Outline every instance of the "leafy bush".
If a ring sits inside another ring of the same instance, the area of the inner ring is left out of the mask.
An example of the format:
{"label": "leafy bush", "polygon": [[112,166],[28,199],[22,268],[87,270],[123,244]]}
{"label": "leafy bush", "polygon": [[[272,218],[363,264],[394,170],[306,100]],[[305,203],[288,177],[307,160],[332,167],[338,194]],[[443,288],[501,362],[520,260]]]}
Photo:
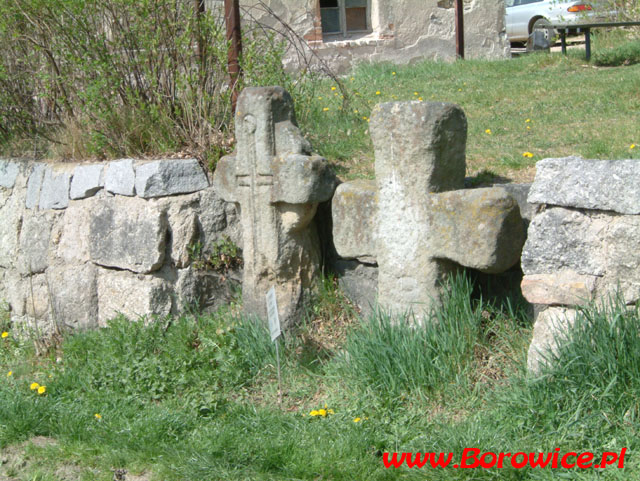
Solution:
{"label": "leafy bush", "polygon": [[[57,154],[63,157],[141,155],[186,149],[201,153],[213,146],[226,146],[224,135],[231,123],[226,61],[227,45],[222,17],[217,11],[199,12],[192,1],[151,0],[8,0],[0,4],[0,143],[21,138],[43,137],[57,146]],[[277,83],[289,88],[293,84],[281,68],[283,46],[269,38],[257,36],[246,41],[243,60],[247,83],[260,85]]]}
{"label": "leafy bush", "polygon": [[615,66],[628,65],[640,63],[640,40],[634,40],[612,48],[600,50],[596,50],[593,55],[593,60],[596,65],[605,66]]}

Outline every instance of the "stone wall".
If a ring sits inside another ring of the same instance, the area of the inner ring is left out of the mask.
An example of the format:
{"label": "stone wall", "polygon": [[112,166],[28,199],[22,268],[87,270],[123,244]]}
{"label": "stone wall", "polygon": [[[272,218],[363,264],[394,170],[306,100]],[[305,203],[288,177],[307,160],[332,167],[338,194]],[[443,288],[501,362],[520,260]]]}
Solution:
{"label": "stone wall", "polygon": [[100,326],[119,313],[135,318],[141,315],[174,313],[191,303],[206,308],[229,300],[229,283],[238,273],[221,274],[195,268],[193,247],[199,244],[205,249],[224,235],[237,244],[242,242],[235,205],[224,202],[209,185],[209,180],[195,159],[156,160],[146,162],[126,159],[101,164],[51,164],[4,160],[0,161],[0,299],[8,302],[14,322],[34,321],[61,322],[68,327],[90,328]]}
{"label": "stone wall", "polygon": [[[281,30],[282,22],[287,24],[303,39],[306,51],[304,58],[315,61],[319,58],[326,62],[336,73],[343,73],[360,61],[374,62],[387,61],[402,64],[427,59],[452,60],[456,58],[455,43],[455,18],[452,0],[396,0],[392,2],[380,0],[369,0],[371,32],[364,34],[353,34],[348,37],[323,35],[318,0],[263,0],[268,9],[255,0],[240,0],[244,21],[249,26],[253,21]],[[467,58],[499,59],[510,57],[510,46],[507,39],[504,21],[505,11],[504,0],[464,0],[465,54]],[[302,60],[298,51],[290,48],[285,61],[290,68],[298,68]],[[209,6],[222,5],[220,1],[210,0]]]}
{"label": "stone wall", "polygon": [[528,301],[538,307],[528,362],[530,370],[538,371],[548,349],[552,348],[575,318],[575,306],[600,301],[619,293],[627,304],[634,305],[640,298],[640,160],[587,160],[576,157],[559,159],[548,159],[538,162],[536,176],[528,197],[529,202],[539,204],[540,208],[529,226],[528,237],[522,256],[522,268],[525,275],[521,285],[523,294]]}

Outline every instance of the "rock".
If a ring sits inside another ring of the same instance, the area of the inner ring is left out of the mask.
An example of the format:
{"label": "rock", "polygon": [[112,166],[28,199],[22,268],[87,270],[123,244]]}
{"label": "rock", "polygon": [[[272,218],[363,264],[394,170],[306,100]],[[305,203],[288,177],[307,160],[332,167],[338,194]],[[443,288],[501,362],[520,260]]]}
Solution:
{"label": "rock", "polygon": [[596,210],[607,210],[625,214],[640,214],[640,160],[587,160],[577,157],[545,159],[536,163],[536,177],[529,195],[528,202]]}
{"label": "rock", "polygon": [[532,184],[528,183],[522,184],[508,183],[506,184],[494,184],[493,187],[504,188],[517,202],[520,210],[520,214],[524,222],[526,229],[536,213],[538,208],[538,204],[533,204],[528,202],[528,197]]}
{"label": "rock", "polygon": [[199,192],[200,200],[200,210],[198,216],[201,232],[201,242],[203,246],[209,246],[215,241],[223,235],[229,237],[237,246],[243,246],[239,209],[234,203],[226,202],[221,198],[213,187],[212,187]]}
{"label": "rock", "polygon": [[604,281],[606,285],[601,294],[605,296],[613,295],[618,289],[627,304],[636,304],[640,299],[640,216],[614,216],[603,238],[603,250],[605,254],[606,274]]}
{"label": "rock", "polygon": [[15,184],[17,176],[20,172],[19,165],[15,162],[4,160],[0,160],[0,187],[12,189]]}
{"label": "rock", "polygon": [[378,199],[378,192],[375,181],[359,180],[345,183],[339,185],[332,200],[333,234],[333,241],[338,255],[344,259],[357,259],[363,262],[376,263],[376,226]]}
{"label": "rock", "polygon": [[19,239],[19,234],[22,222],[22,215],[24,210],[19,196],[15,195],[15,190],[13,195],[9,196],[4,204],[0,208],[0,267],[9,268],[15,265],[17,254]]}
{"label": "rock", "polygon": [[527,301],[533,304],[556,305],[584,305],[591,301],[595,292],[597,276],[581,275],[571,271],[561,271],[553,274],[537,274],[525,276],[522,281],[521,286],[523,295]]}
{"label": "rock", "polygon": [[45,213],[40,213],[29,216],[25,216],[20,231],[20,247],[17,262],[17,269],[20,274],[27,275],[45,272],[48,265],[48,255],[52,228],[54,220],[54,217]]}
{"label": "rock", "polygon": [[338,260],[334,267],[339,278],[339,285],[345,294],[361,311],[362,317],[367,318],[373,313],[377,303],[378,268],[373,266],[362,264],[356,261],[342,260]]}
{"label": "rock", "polygon": [[535,374],[540,374],[543,368],[558,352],[559,345],[567,340],[568,330],[573,326],[578,312],[572,309],[555,307],[551,307],[539,313],[534,325],[533,337],[528,352],[527,366],[529,371]]}
{"label": "rock", "polygon": [[104,166],[100,164],[94,165],[79,165],[75,168],[70,188],[70,199],[82,199],[93,196],[93,195],[104,187]]}
{"label": "rock", "polygon": [[46,165],[41,163],[35,163],[32,168],[31,172],[28,179],[25,204],[28,209],[34,209],[38,204],[43,180],[46,168]]}
{"label": "rock", "polygon": [[71,174],[64,172],[56,174],[52,167],[46,167],[40,193],[39,204],[39,208],[43,210],[48,209],[63,209],[67,207],[69,202],[69,195]]}
{"label": "rock", "polygon": [[170,246],[171,260],[174,266],[180,268],[186,267],[191,263],[190,254],[190,249],[195,243],[199,241],[199,233],[198,218],[197,214],[199,206],[199,196],[188,196],[188,198],[177,201],[173,201],[169,204],[168,211],[168,219],[171,245]]}
{"label": "rock", "polygon": [[606,230],[608,223],[606,214],[588,213],[557,207],[546,209],[535,217],[529,226],[528,235],[522,254],[522,268],[525,275],[542,274],[552,274],[560,270],[569,269],[581,275],[603,276],[606,271],[606,263],[602,240],[603,234]]}
{"label": "rock", "polygon": [[479,270],[486,273],[497,273],[504,272],[519,261],[525,235],[524,228],[516,200],[502,188],[481,188],[469,190],[460,190],[430,195],[428,199],[428,224],[431,228],[428,233],[428,244],[431,257],[451,260],[461,265]]}
{"label": "rock", "polygon": [[286,91],[280,87],[246,88],[239,97],[236,115],[236,128],[237,148],[234,156],[227,156],[219,161],[214,176],[214,187],[225,201],[239,203],[243,235],[243,308],[246,314],[266,319],[265,295],[271,287],[275,288],[282,328],[286,330],[301,319],[304,291],[310,288],[319,267],[319,243],[313,220],[318,204],[331,198],[333,181],[322,159],[303,155],[307,145],[296,125],[292,99]]}
{"label": "rock", "polygon": [[178,303],[178,311],[194,309],[208,311],[229,303],[232,299],[234,287],[238,286],[240,280],[234,276],[223,276],[215,272],[209,271],[203,271],[195,270],[192,266],[178,271],[178,278],[174,288]]}
{"label": "rock", "polygon": [[165,159],[142,164],[136,167],[135,187],[138,197],[149,198],[196,192],[209,187],[209,182],[202,168],[196,159]]}
{"label": "rock", "polygon": [[89,236],[90,232],[89,228],[93,211],[98,211],[101,203],[104,199],[93,199],[82,201],[72,201],[65,211],[61,220],[57,225],[57,229],[52,234],[52,240],[56,247],[56,256],[67,263],[81,264],[90,260]]}
{"label": "rock", "polygon": [[54,310],[52,315],[59,326],[74,329],[88,329],[98,327],[98,297],[96,268],[91,263],[77,265],[71,264],[58,264],[51,267],[47,270],[47,276],[51,291]]}
{"label": "rock", "polygon": [[94,263],[102,266],[128,270],[140,273],[148,273],[158,270],[164,263],[167,232],[167,222],[166,213],[143,200],[135,199],[112,199],[105,199],[97,205],[92,215],[89,231],[89,246],[91,259]]}
{"label": "rock", "polygon": [[122,159],[124,160],[109,162],[106,168],[104,183],[104,187],[108,192],[125,196],[135,196],[135,175],[133,165],[133,159]]}
{"label": "rock", "polygon": [[146,276],[124,271],[118,271],[99,269],[97,281],[98,297],[98,321],[100,327],[105,327],[108,321],[121,314],[132,320],[153,314],[161,316],[168,315],[172,309],[172,303],[170,287],[163,279],[152,276]]}

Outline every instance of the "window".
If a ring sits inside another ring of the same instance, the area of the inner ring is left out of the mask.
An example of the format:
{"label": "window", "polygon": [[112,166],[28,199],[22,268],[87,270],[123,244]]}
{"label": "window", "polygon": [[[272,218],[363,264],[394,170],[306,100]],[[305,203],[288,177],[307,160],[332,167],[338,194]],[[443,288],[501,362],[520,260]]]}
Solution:
{"label": "window", "polygon": [[320,0],[320,8],[322,28],[323,34],[341,34],[345,36],[352,33],[367,32],[370,30],[369,0]]}

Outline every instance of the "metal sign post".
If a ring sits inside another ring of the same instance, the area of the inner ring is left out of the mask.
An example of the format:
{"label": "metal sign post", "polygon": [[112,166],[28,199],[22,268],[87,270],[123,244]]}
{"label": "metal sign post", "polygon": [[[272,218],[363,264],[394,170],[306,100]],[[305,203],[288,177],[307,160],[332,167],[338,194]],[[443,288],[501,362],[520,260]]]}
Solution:
{"label": "metal sign post", "polygon": [[270,334],[272,342],[275,342],[277,366],[278,392],[278,403],[280,406],[282,401],[281,380],[281,373],[279,353],[278,340],[281,334],[280,323],[278,313],[277,301],[276,297],[275,288],[271,287],[266,295],[266,300],[269,326]]}
{"label": "metal sign post", "polygon": [[464,32],[463,9],[463,0],[455,0],[455,6],[456,28],[456,53],[458,58],[464,59]]}

